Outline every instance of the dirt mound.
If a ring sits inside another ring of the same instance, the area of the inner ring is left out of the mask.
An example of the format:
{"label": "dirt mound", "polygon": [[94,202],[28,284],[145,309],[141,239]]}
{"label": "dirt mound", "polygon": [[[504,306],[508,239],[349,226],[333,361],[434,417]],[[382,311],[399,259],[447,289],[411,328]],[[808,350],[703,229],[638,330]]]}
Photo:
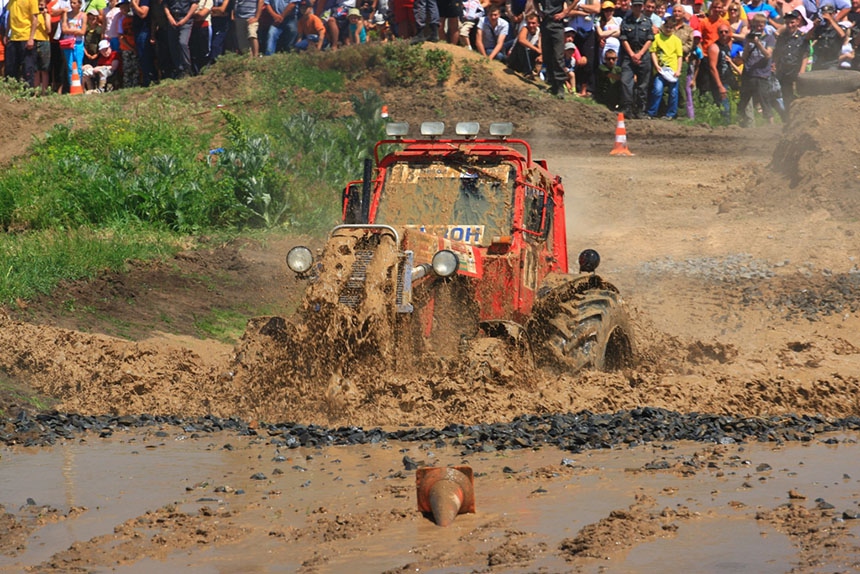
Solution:
{"label": "dirt mound", "polygon": [[758,174],[757,190],[760,198],[775,202],[791,202],[804,209],[825,209],[837,218],[856,218],[860,213],[860,178],[856,158],[856,135],[860,129],[860,91],[854,94],[812,97],[797,100],[792,106],[792,117],[775,149],[771,168],[785,179],[773,181],[767,173]]}

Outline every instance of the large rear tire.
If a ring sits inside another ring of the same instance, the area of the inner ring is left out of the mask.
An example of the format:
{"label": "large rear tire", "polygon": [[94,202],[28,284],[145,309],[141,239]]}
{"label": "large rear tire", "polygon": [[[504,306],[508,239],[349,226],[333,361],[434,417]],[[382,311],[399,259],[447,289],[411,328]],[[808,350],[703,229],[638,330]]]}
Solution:
{"label": "large rear tire", "polygon": [[797,77],[796,84],[798,95],[802,97],[837,94],[854,92],[860,88],[860,71],[850,70],[816,70],[802,74]]}
{"label": "large rear tire", "polygon": [[569,372],[591,369],[611,371],[621,369],[633,363],[635,353],[631,325],[623,300],[615,287],[594,275],[576,278],[569,284],[555,290],[540,303],[530,325],[532,341],[536,348],[540,365],[554,367]]}

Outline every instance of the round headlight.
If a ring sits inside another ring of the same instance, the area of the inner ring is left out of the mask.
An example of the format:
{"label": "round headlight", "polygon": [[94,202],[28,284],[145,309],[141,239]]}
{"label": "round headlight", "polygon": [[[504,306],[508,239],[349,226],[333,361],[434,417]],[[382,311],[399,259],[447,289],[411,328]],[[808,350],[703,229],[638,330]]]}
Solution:
{"label": "round headlight", "polygon": [[432,267],[435,274],[441,277],[449,277],[455,275],[459,267],[459,260],[457,256],[453,251],[447,250],[441,250],[434,255],[432,259]]}
{"label": "round headlight", "polygon": [[288,266],[293,272],[301,274],[307,272],[311,267],[313,263],[313,255],[310,249],[304,246],[296,246],[289,251],[286,257],[286,262]]}

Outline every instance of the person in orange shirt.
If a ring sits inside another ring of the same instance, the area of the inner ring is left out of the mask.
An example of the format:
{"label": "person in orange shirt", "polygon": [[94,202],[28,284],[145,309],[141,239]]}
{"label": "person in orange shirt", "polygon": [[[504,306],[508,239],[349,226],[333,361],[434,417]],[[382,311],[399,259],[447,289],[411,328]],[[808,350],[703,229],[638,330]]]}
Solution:
{"label": "person in orange shirt", "polygon": [[726,17],[726,0],[714,0],[711,5],[706,18],[699,19],[701,38],[700,44],[704,55],[702,60],[696,80],[696,85],[702,94],[711,92],[712,77],[710,68],[709,57],[709,48],[720,38],[719,29],[724,26],[728,26],[728,21]]}
{"label": "person in orange shirt", "polygon": [[303,51],[312,48],[321,51],[326,44],[326,28],[322,21],[314,12],[311,0],[302,0],[299,5],[300,15],[297,30],[297,40],[294,47],[299,51]]}

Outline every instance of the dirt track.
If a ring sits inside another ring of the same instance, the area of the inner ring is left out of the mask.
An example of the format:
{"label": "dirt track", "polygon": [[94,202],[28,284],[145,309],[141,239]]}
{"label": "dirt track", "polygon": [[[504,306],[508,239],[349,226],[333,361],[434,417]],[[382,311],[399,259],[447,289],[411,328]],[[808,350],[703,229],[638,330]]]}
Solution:
{"label": "dirt track", "polygon": [[[486,364],[446,373],[432,373],[404,380],[370,378],[358,382],[333,416],[324,389],[310,390],[300,382],[246,376],[263,362],[246,351],[279,352],[252,344],[239,356],[220,343],[192,344],[162,334],[136,343],[57,327],[59,313],[29,309],[30,322],[0,318],[0,363],[6,371],[59,400],[60,409],[83,412],[205,414],[335,425],[413,425],[505,421],[525,412],[611,411],[648,405],[679,411],[759,415],[819,413],[829,417],[860,415],[860,331],[858,253],[857,180],[850,155],[856,146],[827,136],[835,132],[852,134],[858,103],[850,96],[799,102],[800,124],[781,129],[714,129],[632,121],[627,132],[634,158],[609,158],[613,132],[594,137],[594,125],[577,132],[575,112],[530,131],[534,148],[566,182],[571,255],[588,246],[600,250],[603,260],[600,272],[618,285],[635,314],[640,360],[634,368],[615,374],[588,373],[576,378],[505,372]],[[39,570],[106,567],[166,559],[172,570],[183,564],[242,564],[241,550],[266,540],[275,557],[297,552],[303,571],[338,571],[369,546],[377,556],[384,551],[364,536],[397,525],[417,531],[381,561],[394,571],[409,567],[501,571],[532,569],[598,571],[607,556],[623,561],[622,571],[651,571],[626,561],[631,548],[617,546],[618,539],[649,541],[691,531],[709,535],[735,520],[750,534],[766,531],[779,547],[776,571],[813,571],[822,564],[847,571],[857,566],[856,529],[830,530],[834,515],[809,499],[786,496],[799,479],[744,478],[746,470],[729,470],[734,456],[754,458],[737,445],[713,455],[719,470],[701,471],[689,481],[660,480],[640,462],[644,475],[629,484],[597,463],[572,471],[557,465],[562,452],[532,464],[505,452],[501,460],[469,459],[486,476],[485,496],[504,498],[507,477],[498,466],[539,465],[552,493],[546,505],[535,504],[525,490],[517,504],[527,513],[573,504],[567,490],[594,473],[607,479],[583,486],[599,503],[594,512],[577,514],[563,536],[549,536],[533,523],[509,517],[503,500],[495,500],[448,535],[429,528],[413,511],[410,477],[395,477],[398,456],[384,456],[364,474],[388,478],[375,490],[362,490],[357,504],[334,483],[284,508],[268,499],[293,495],[302,483],[268,481],[252,489],[246,477],[263,468],[253,457],[233,461],[234,479],[193,465],[186,476],[245,484],[249,498],[188,513],[159,507],[170,501],[212,497],[211,486],[195,487],[183,496],[173,484],[149,496],[151,513],[124,524],[117,516],[115,537],[94,538],[43,563]],[[264,254],[249,244],[229,258],[220,247],[196,256],[200,268],[211,267],[232,281],[280,261],[291,241],[273,242]],[[815,464],[827,472],[800,485],[843,480],[842,504],[856,506],[851,469],[842,461],[858,459],[850,437],[838,437],[846,452],[830,459],[814,450]],[[134,284],[117,299],[139,298],[145,311],[135,324],[146,324],[167,305],[178,310],[183,291],[191,306],[200,296],[186,285],[173,297],[158,297]],[[3,532],[23,532],[23,549],[35,527],[23,509],[28,485],[18,482],[0,501],[9,513]],[[706,493],[743,488],[744,479],[758,495],[727,516],[724,498]],[[278,301],[285,280],[274,272],[270,279],[245,290],[261,300]],[[72,290],[80,304],[105,305],[97,295],[108,282],[96,287],[71,286],[54,298],[64,302]],[[667,489],[691,489],[695,518],[677,498],[669,515],[660,511]],[[82,512],[74,501],[53,500],[53,521],[73,524]],[[312,517],[279,530],[265,508]],[[21,551],[2,547],[0,564],[15,568]],[[357,455],[300,451],[302,456],[338,457],[358,465]],[[671,551],[683,555],[697,542],[686,533]],[[224,560],[203,559],[198,548],[214,548]],[[127,545],[106,560],[103,552],[118,540]],[[498,542],[478,547],[467,541],[474,535]],[[438,461],[459,463],[456,452],[444,451]],[[236,297],[243,289],[225,281],[221,288]],[[691,526],[705,514],[717,526]],[[67,329],[83,318],[64,316],[60,321]],[[801,457],[789,450],[786,458],[780,470]],[[752,467],[770,459],[757,449]],[[270,445],[259,456],[269,459],[278,451]],[[212,440],[219,445],[241,439],[220,436]],[[110,325],[88,324],[86,329],[96,333]],[[782,167],[783,157],[795,158],[790,171]],[[62,543],[46,534],[55,550],[64,550]],[[761,572],[764,562],[742,562]],[[828,115],[826,109],[845,111],[838,119]],[[362,399],[376,392],[372,409]],[[134,546],[141,534],[153,543]],[[294,306],[295,290],[282,300]],[[320,546],[310,553],[302,541]],[[26,453],[7,453],[16,462]],[[159,439],[139,437],[140,445]]]}

